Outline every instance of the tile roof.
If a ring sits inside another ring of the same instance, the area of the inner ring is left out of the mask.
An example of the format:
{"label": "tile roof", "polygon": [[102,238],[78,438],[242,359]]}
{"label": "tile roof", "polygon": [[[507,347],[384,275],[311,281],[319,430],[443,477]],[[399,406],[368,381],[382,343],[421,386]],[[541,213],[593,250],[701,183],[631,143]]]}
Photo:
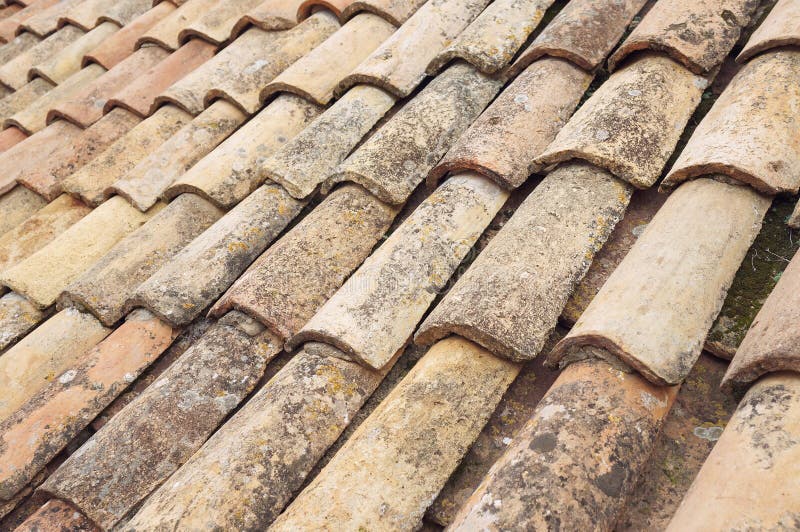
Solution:
{"label": "tile roof", "polygon": [[799,233],[800,207],[790,216],[800,184],[799,0],[304,0],[0,0],[0,425],[0,530],[285,529],[720,529],[797,527],[800,485]]}

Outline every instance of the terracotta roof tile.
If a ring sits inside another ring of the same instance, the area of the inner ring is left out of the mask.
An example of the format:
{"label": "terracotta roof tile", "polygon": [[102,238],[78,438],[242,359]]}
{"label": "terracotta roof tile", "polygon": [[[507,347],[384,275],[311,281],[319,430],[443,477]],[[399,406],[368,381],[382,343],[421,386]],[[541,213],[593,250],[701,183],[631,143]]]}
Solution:
{"label": "terracotta roof tile", "polygon": [[394,105],[395,98],[381,89],[366,85],[360,85],[351,89],[318,118],[294,138],[290,140],[278,151],[259,165],[265,176],[280,184],[294,197],[303,199],[311,195],[327,177],[333,174],[338,166],[353,149]]}
{"label": "terracotta roof tile", "polygon": [[616,73],[598,89],[561,130],[553,142],[537,160],[542,164],[552,164],[573,159],[583,159],[608,170],[617,177],[639,188],[647,188],[657,180],[708,83],[706,79],[695,75],[670,59],[659,55],[646,55],[631,63]]}
{"label": "terracotta roof tile", "polygon": [[47,245],[21,262],[0,274],[0,282],[24,295],[40,308],[45,308],[53,304],[61,291],[110,250],[118,241],[141,225],[160,208],[155,208],[147,213],[143,213],[132,207],[123,199],[119,197],[109,200],[72,226]]}
{"label": "terracotta roof tile", "polygon": [[146,71],[141,73],[127,87],[123,88],[110,98],[104,107],[104,113],[116,106],[120,106],[144,118],[153,112],[155,99],[162,92],[214,56],[215,46],[200,40],[193,40],[172,53],[159,63]]}
{"label": "terracotta roof tile", "polygon": [[116,109],[102,118],[89,128],[81,131],[74,139],[72,143],[60,142],[59,147],[49,153],[36,164],[21,173],[17,177],[18,182],[30,188],[49,200],[55,199],[63,190],[61,184],[62,180],[91,160],[140,122],[139,118],[123,109]]}
{"label": "terracotta roof tile", "polygon": [[289,232],[256,260],[245,275],[241,276],[212,309],[212,315],[220,316],[232,309],[240,310],[257,319],[284,340],[296,333],[364,260],[389,227],[399,210],[380,201],[360,187],[353,185],[345,185],[335,190]]}
{"label": "terracotta roof tile", "polygon": [[10,292],[0,297],[0,323],[2,323],[2,332],[0,332],[0,351],[4,351],[9,347],[25,336],[47,317],[47,313],[40,310],[23,297],[13,292]]}
{"label": "terracotta roof tile", "polygon": [[0,212],[4,213],[0,221],[0,235],[12,229],[29,217],[46,204],[44,200],[32,191],[20,186],[16,186],[6,193],[0,196]]}
{"label": "terracotta roof tile", "polygon": [[15,4],[9,5],[5,5],[0,3],[0,11],[0,20],[3,20],[14,15],[23,9],[23,6]]}
{"label": "terracotta roof tile", "polygon": [[97,23],[98,24],[103,21],[110,21],[115,23],[121,27],[125,26],[150,9],[153,5],[152,0],[115,0],[111,5],[104,10]]}
{"label": "terracotta roof tile", "polygon": [[248,11],[235,25],[232,34],[237,36],[244,32],[251,25],[266,30],[276,30],[289,29],[299,23],[297,16],[297,11],[302,0],[266,0]]}
{"label": "terracotta roof tile", "polygon": [[170,51],[174,51],[180,48],[179,35],[181,31],[194,21],[201,17],[205,12],[216,4],[218,0],[188,0],[188,1],[180,3],[178,8],[158,23],[145,32],[136,45],[140,46],[145,43],[152,43],[160,46]]}
{"label": "terracotta roof tile", "polygon": [[631,194],[631,188],[603,170],[584,163],[574,162],[560,167],[551,173],[528,197],[502,229],[421,325],[414,341],[429,344],[450,334],[457,334],[480,344],[498,355],[521,361],[533,358],[540,352],[576,283],[582,278],[594,254],[603,244],[614,225],[623,215]]}
{"label": "terracotta roof tile", "polygon": [[342,11],[348,7],[353,0],[305,0],[298,6],[297,17],[298,21],[301,21],[309,17],[313,13],[319,10],[325,9],[330,11],[341,19]]}
{"label": "terracotta roof tile", "polygon": [[[476,437],[519,370],[518,365],[495,357],[475,344],[459,338],[450,338],[437,343],[417,364],[351,437],[322,471],[276,520],[270,528],[276,531],[287,530],[349,527],[373,529],[387,523],[402,529],[416,528],[427,506],[460,460],[466,448]],[[412,419],[415,425],[411,431],[407,421]],[[329,502],[320,506],[320,499]]]}
{"label": "terracotta roof tile", "polygon": [[[27,107],[46,94],[53,88],[53,84],[41,78],[37,78],[24,85],[14,92],[0,100],[0,120],[4,121]],[[10,128],[28,135],[17,127]]]}
{"label": "terracotta roof tile", "polygon": [[164,191],[181,175],[232,133],[245,120],[245,115],[237,108],[225,101],[219,101],[214,103],[143,159],[132,169],[113,184],[108,192],[120,194],[140,210],[145,211],[155,204]]}
{"label": "terracotta roof tile", "polygon": [[3,45],[0,45],[0,61],[3,65],[17,56],[33,47],[41,41],[40,38],[30,33],[23,33],[7,43]]}
{"label": "terracotta roof tile", "polygon": [[[0,358],[0,378],[4,391],[3,397],[0,401],[0,420],[4,420],[49,383],[58,377],[111,332],[91,316],[68,308],[56,314],[46,321],[8,350]],[[6,500],[13,496],[16,490],[6,492],[0,490],[0,499]]]}
{"label": "terracotta roof tile", "polygon": [[344,93],[349,88],[360,83],[372,84],[384,89],[398,97],[407,97],[421,82],[425,76],[425,69],[430,61],[478,15],[487,4],[488,0],[429,0],[386,41],[366,59],[346,78],[337,87],[338,94]]}
{"label": "terracotta roof tile", "polygon": [[663,186],[672,187],[690,178],[711,173],[723,174],[747,184],[766,194],[797,193],[800,188],[800,138],[796,136],[797,124],[800,120],[800,86],[795,82],[800,75],[800,51],[787,49],[768,53],[755,58],[742,68],[697,128],[667,177]]}
{"label": "terracotta roof tile", "polygon": [[114,23],[104,22],[66,46],[50,58],[33,66],[28,73],[29,80],[39,76],[57,85],[63,83],[72,75],[80,70],[84,55],[95,48],[106,39],[118,31],[118,27]]}
{"label": "terracotta roof tile", "polygon": [[286,145],[291,145],[295,137],[322,111],[320,107],[292,95],[281,95],[173,183],[165,192],[165,197],[172,198],[185,192],[201,195],[224,210],[231,209],[261,185],[268,175],[262,167],[266,159]]}
{"label": "terracotta roof tile", "polygon": [[362,12],[367,12],[376,14],[398,27],[402,24],[416,12],[416,10],[424,4],[427,0],[354,0],[342,12],[341,19],[345,21]]}
{"label": "terracotta roof tile", "polygon": [[82,60],[83,66],[91,62],[97,63],[107,69],[111,69],[134,52],[136,43],[144,33],[175,10],[174,5],[169,2],[162,2],[139,16],[85,55]]}
{"label": "terracotta roof tile", "polygon": [[156,99],[156,103],[165,102],[175,103],[195,114],[219,97],[237,106],[249,115],[261,108],[260,92],[277,75],[332,34],[339,26],[338,21],[326,11],[313,16],[288,32],[268,32],[255,28],[249,30],[213,58],[171,87]]}
{"label": "terracotta roof tile", "polygon": [[23,9],[12,15],[0,21],[0,43],[12,41],[23,23],[31,17],[47,9],[56,3],[59,0],[38,0],[23,6]]}
{"label": "terracotta roof tile", "polygon": [[677,388],[656,386],[634,373],[625,373],[599,360],[571,365],[565,369],[542,400],[533,416],[515,437],[507,452],[495,464],[486,478],[455,517],[451,530],[471,530],[489,521],[500,529],[550,529],[555,523],[577,529],[613,529],[618,512],[636,485],[637,475],[647,463],[649,452],[677,393]]}
{"label": "terracotta roof tile", "polygon": [[70,530],[76,532],[94,532],[98,530],[92,523],[70,505],[62,501],[56,500],[50,500],[27,519],[17,529],[21,532],[57,532],[65,530]]}
{"label": "terracotta roof tile", "polygon": [[[117,64],[111,69],[73,95],[69,100],[57,104],[48,111],[47,119],[48,123],[56,119],[64,119],[74,123],[81,127],[85,128],[90,126],[102,118],[105,105],[110,97],[129,86],[131,82],[135,80],[140,73],[153,67],[170,54],[160,47],[149,46],[140,49]],[[128,109],[120,109],[112,110],[111,114],[122,114],[134,116]]]}
{"label": "terracotta roof tile", "polygon": [[[279,350],[271,335],[253,321],[239,314],[229,316],[217,323],[152,385],[104,426],[79,452],[72,455],[39,489],[43,492],[75,504],[94,522],[105,528],[113,526],[196,451],[232,409],[255,387],[267,363]],[[97,490],[97,485],[104,485],[109,489]]]}
{"label": "terracotta roof tile", "polygon": [[107,190],[119,177],[125,175],[163,143],[191,121],[191,115],[173,106],[165,106],[158,110],[153,115],[136,125],[125,135],[112,144],[102,153],[61,182],[63,190],[79,198],[91,206],[97,206],[109,197]]}
{"label": "terracotta roof tile", "polygon": [[592,75],[564,60],[547,58],[532,64],[515,79],[480,116],[431,171],[428,176],[428,186],[433,186],[448,173],[463,170],[472,170],[496,181],[500,185],[510,189],[521,185],[532,172],[540,168],[533,162],[554,139],[556,134],[569,118],[592,80]]}
{"label": "terracotta roof tile", "polygon": [[222,216],[223,212],[204,199],[192,194],[186,194],[178,197],[141,227],[121,240],[105,255],[77,279],[65,288],[59,299],[59,307],[74,307],[93,313],[105,326],[112,326],[124,316],[123,308],[126,302],[140,284],[145,281],[178,252]]}
{"label": "terracotta roof tile", "polygon": [[[266,184],[254,192],[192,242],[138,288],[128,307],[141,306],[175,325],[186,325],[195,318],[228,288],[231,284],[247,267],[282,231],[303,207],[303,203],[293,199],[279,186]],[[193,276],[182,275],[187,271],[193,271]]]}
{"label": "terracotta roof tile", "polygon": [[[10,127],[0,132],[0,154],[1,154],[27,138],[28,138],[28,135],[19,129],[14,127]],[[0,179],[0,193],[7,192],[9,184],[8,185],[6,179]],[[10,186],[13,186],[13,180],[10,184]]]}
{"label": "terracotta roof tile", "polygon": [[482,111],[500,89],[501,83],[480,73],[471,66],[461,63],[450,67],[431,82],[387,123],[345,160],[333,175],[323,184],[322,191],[326,192],[337,182],[352,181],[364,186],[381,200],[394,204],[402,204],[448,149]]}
{"label": "terracotta roof tile", "polygon": [[477,18],[431,61],[427,68],[428,74],[433,74],[454,59],[462,59],[472,64],[484,73],[494,74],[509,64],[517,52],[542,19],[547,9],[553,2],[552,0],[497,0],[490,4]]}
{"label": "terracotta roof tile", "polygon": [[779,372],[764,377],[755,383],[744,397],[670,523],[669,531],[686,530],[694,526],[718,527],[724,529],[750,528],[765,529],[794,528],[800,493],[800,477],[797,473],[800,454],[798,439],[800,432],[800,379],[795,372]]}
{"label": "terracotta roof tile", "polygon": [[93,418],[125,388],[161,353],[168,347],[178,332],[143,310],[131,315],[126,322],[84,355],[76,359],[14,413],[1,422],[0,451],[3,464],[0,468],[0,497],[8,497],[23,488]]}
{"label": "terracotta roof tile", "polygon": [[273,94],[283,91],[297,94],[321,105],[327,105],[333,97],[333,90],[356,66],[395,32],[395,27],[376,15],[365,13],[350,20],[323,42],[281,73],[262,90],[260,97],[263,102]]}
{"label": "terracotta roof tile", "polygon": [[773,48],[791,45],[800,45],[800,5],[794,0],[779,0],[772,10],[767,18],[755,31],[737,58],[739,62],[747,61],[757,54]]}
{"label": "terracotta roof tile", "polygon": [[682,0],[659,0],[647,15],[609,60],[609,66],[613,70],[634,51],[645,50],[662,51],[697,74],[709,73],[721,63],[739,37],[742,27],[746,26],[759,3],[757,0],[700,0],[696,2],[686,2]]}
{"label": "terracotta roof tile", "polygon": [[59,20],[60,25],[72,25],[88,31],[100,25],[105,21],[111,22],[120,27],[127,24],[139,15],[143,13],[153,5],[151,0],[85,0],[74,7]]}
{"label": "terracotta roof tile", "polygon": [[86,33],[82,30],[72,27],[67,27],[61,29],[40,42],[30,47],[26,46],[24,51],[18,54],[0,67],[0,83],[17,90],[27,83],[29,70],[38,64],[51,58],[57,53],[76,41]]}
{"label": "terracotta roof tile", "polygon": [[187,42],[192,38],[200,38],[214,44],[222,44],[230,39],[235,25],[250,9],[255,8],[261,0],[225,0],[218,3],[201,17],[193,21],[179,33],[179,39],[182,44]]}
{"label": "terracotta roof tile", "polygon": [[567,4],[513,64],[510,70],[514,75],[524,69],[532,62],[544,56],[560,57],[568,60],[586,70],[592,71],[599,67],[622,36],[629,23],[646,2],[642,0],[573,0]]}
{"label": "terracotta roof tile", "polygon": [[43,38],[54,32],[58,27],[58,20],[68,11],[78,4],[85,0],[61,0],[44,10],[37,13],[26,20],[17,30],[17,34],[23,32],[29,32]]}
{"label": "terracotta roof tile", "polygon": [[[634,368],[651,381],[660,385],[681,383],[699,356],[706,335],[721,307],[726,293],[740,264],[758,231],[770,202],[747,187],[733,186],[708,179],[699,179],[679,188],[665,203],[623,261],[611,276],[564,340],[558,344],[549,357],[550,362],[564,364],[591,351],[581,346],[595,346]],[[701,245],[702,253],[693,252]]]}

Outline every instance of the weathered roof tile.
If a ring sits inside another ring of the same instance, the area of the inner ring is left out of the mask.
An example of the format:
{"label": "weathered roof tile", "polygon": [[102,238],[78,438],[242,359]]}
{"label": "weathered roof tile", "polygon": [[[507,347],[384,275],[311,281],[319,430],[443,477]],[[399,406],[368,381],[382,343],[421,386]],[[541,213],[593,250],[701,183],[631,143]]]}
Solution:
{"label": "weathered roof tile", "polygon": [[0,21],[0,43],[8,42],[14,39],[15,36],[23,23],[31,17],[47,9],[58,2],[58,0],[40,0],[27,4],[22,3],[23,9],[12,15]]}
{"label": "weathered roof tile", "polygon": [[427,0],[354,0],[342,11],[341,20],[348,20],[360,12],[370,12],[378,15],[398,27],[411,17]]}
{"label": "weathered roof tile", "polygon": [[62,0],[55,3],[46,9],[37,13],[29,18],[17,29],[17,33],[28,32],[43,38],[54,32],[58,27],[58,22],[61,17],[74,6],[85,0]]}
{"label": "weathered roof tile", "polygon": [[214,44],[220,44],[229,40],[234,26],[248,10],[257,6],[260,0],[226,0],[218,3],[201,17],[193,21],[179,33],[179,41],[184,44],[192,38],[199,38]]}
{"label": "weathered roof tile", "polygon": [[47,317],[47,312],[43,312],[25,298],[13,292],[9,292],[0,297],[0,322],[2,326],[0,333],[0,351],[4,351],[26,335]]}
{"label": "weathered roof tile", "polygon": [[17,226],[36,212],[48,203],[42,198],[34,192],[22,186],[15,186],[8,192],[0,196],[0,211],[3,215],[0,219],[0,234],[3,234]]}
{"label": "weathered roof tile", "polygon": [[54,499],[47,502],[26,520],[17,528],[22,532],[58,532],[66,529],[75,532],[96,532],[98,529],[84,516],[70,505],[57,499]]}
{"label": "weathered roof tile", "polygon": [[86,0],[73,8],[60,20],[60,24],[70,24],[88,31],[100,25],[105,21],[112,22],[120,27],[124,26],[153,6],[152,0]]}
{"label": "weathered roof tile", "polygon": [[298,7],[302,2],[302,0],[266,0],[250,10],[237,22],[232,32],[235,35],[239,35],[243,32],[251,25],[266,30],[285,30],[293,27],[300,22],[297,18]]}
{"label": "weathered roof tile", "polygon": [[[0,154],[1,154],[29,137],[28,135],[21,130],[15,127],[11,127],[4,130],[0,131]],[[4,193],[8,190],[9,186],[13,186],[13,181],[8,182],[7,178],[0,178],[0,194]]]}
{"label": "weathered roof tile", "polygon": [[30,33],[25,32],[3,45],[0,45],[0,64],[4,65],[8,62],[24,52],[32,48],[42,41],[40,38]]}
{"label": "weathered roof tile", "polygon": [[746,45],[737,58],[738,62],[744,62],[756,55],[770,49],[790,45],[800,45],[800,4],[795,0],[779,0],[772,9],[768,17],[752,34]]}
{"label": "weathered roof tile", "polygon": [[86,32],[74,27],[66,27],[59,30],[45,39],[31,46],[21,39],[19,48],[25,48],[21,53],[17,53],[0,67],[0,83],[17,90],[28,82],[28,71],[34,66],[51,58],[58,52],[78,40]]}
{"label": "weathered roof tile", "polygon": [[343,10],[348,7],[352,0],[305,0],[298,6],[297,19],[299,20],[303,20],[308,17],[314,12],[320,9],[326,9],[330,11],[340,18]]}
{"label": "weathered roof tile", "polygon": [[179,7],[154,26],[145,32],[143,36],[138,40],[137,46],[147,43],[156,44],[170,51],[174,51],[181,47],[179,40],[179,33],[194,21],[199,18],[218,2],[218,0],[188,0],[179,4]]}
{"label": "weathered roof tile", "polygon": [[28,78],[41,77],[57,85],[63,83],[71,76],[80,70],[83,56],[95,48],[119,29],[114,23],[104,22],[66,46],[44,61],[34,65],[28,73]]}
{"label": "weathered roof tile", "polygon": [[[4,121],[19,112],[23,110],[48,92],[53,88],[53,84],[41,78],[36,78],[21,87],[4,98],[0,99],[0,121]],[[18,131],[23,131],[18,128],[13,127]]]}

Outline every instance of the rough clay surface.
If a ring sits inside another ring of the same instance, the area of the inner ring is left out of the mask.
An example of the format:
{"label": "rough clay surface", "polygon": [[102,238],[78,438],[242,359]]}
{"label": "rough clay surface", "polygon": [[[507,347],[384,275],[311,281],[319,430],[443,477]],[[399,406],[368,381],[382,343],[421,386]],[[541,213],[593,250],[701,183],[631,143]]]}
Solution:
{"label": "rough clay surface", "polygon": [[251,25],[266,30],[284,30],[289,29],[297,25],[299,21],[297,17],[299,7],[304,0],[267,0],[248,11],[246,15],[241,18],[234,27],[233,34],[239,35],[247,28]]}
{"label": "rough clay surface", "polygon": [[45,39],[32,45],[20,42],[18,49],[28,48],[21,53],[17,53],[13,58],[9,57],[6,63],[0,67],[0,83],[15,90],[19,89],[28,82],[28,71],[39,63],[51,58],[59,52],[69,46],[83,36],[85,32],[73,26],[62,28]]}
{"label": "rough clay surface", "polygon": [[170,51],[174,51],[181,47],[179,40],[179,33],[195,20],[199,18],[216,4],[219,0],[189,0],[181,3],[178,8],[149,30],[138,40],[137,46],[147,43],[155,44]]}
{"label": "rough clay surface", "polygon": [[513,64],[510,71],[513,76],[538,59],[544,56],[561,57],[590,72],[598,68],[622,36],[629,23],[647,0],[575,0],[568,3]]}
{"label": "rough clay surface", "polygon": [[25,298],[13,292],[9,292],[0,297],[0,353],[8,347],[15,343],[24,336],[41,322],[43,321],[47,314],[34,306]]}
{"label": "rough clay surface", "polygon": [[670,524],[668,531],[699,531],[713,526],[728,530],[792,530],[800,523],[800,406],[800,376],[795,372],[778,372],[765,377],[755,383],[742,400],[732,418],[694,482]]}
{"label": "rough clay surface", "polygon": [[370,131],[373,127],[392,107],[396,98],[380,89],[367,85],[359,85],[349,90],[318,118],[296,136],[290,140],[279,150],[260,164],[262,170],[267,177],[283,186],[294,197],[300,199],[308,197],[330,176],[353,149]]}
{"label": "rough clay surface", "polygon": [[759,195],[748,187],[727,184],[709,179],[700,179],[682,186],[670,196],[620,265],[609,278],[565,339],[557,345],[548,361],[562,365],[593,351],[580,348],[587,345],[601,348],[641,373],[655,384],[678,384],[686,377],[699,356],[706,336],[724,301],[728,289],[746,253],[759,231],[770,200]]}
{"label": "rough clay surface", "polygon": [[329,343],[357,361],[375,369],[381,369],[402,350],[437,294],[441,292],[457,267],[462,261],[508,197],[508,192],[489,180],[471,173],[453,176],[419,206],[365,262],[362,266],[318,312],[288,344],[289,348],[311,341]]}
{"label": "rough clay surface", "polygon": [[53,86],[51,83],[41,78],[37,78],[24,85],[19,89],[0,99],[0,121],[5,122],[5,120],[23,110],[51,90]]}
{"label": "rough clay surface", "polygon": [[[152,496],[128,525],[129,530],[178,528],[197,529],[213,528],[243,530],[263,530],[274,520],[301,485],[306,476],[325,451],[337,438],[382,379],[382,374],[336,357],[314,355],[301,350],[166,483]],[[232,449],[230,441],[239,442]]]}
{"label": "rough clay surface", "polygon": [[738,62],[744,62],[765,51],[783,46],[800,45],[800,5],[794,0],[779,0],[772,9],[768,17],[752,34],[746,45],[737,58]]}
{"label": "rough clay surface", "polygon": [[586,160],[609,171],[637,188],[647,188],[655,183],[673,151],[707,84],[707,79],[695,75],[670,59],[663,56],[648,54],[612,75],[571,118],[537,162],[544,164],[552,164],[577,158]]}
{"label": "rough clay surface", "polygon": [[198,38],[217,45],[227,42],[231,37],[231,33],[236,23],[249,9],[257,6],[260,0],[227,0],[223,2],[217,2],[214,7],[186,27],[179,35],[180,42],[184,44],[194,38]]}
{"label": "rough clay surface", "polygon": [[66,530],[73,532],[100,532],[84,515],[77,511],[70,505],[62,501],[54,499],[47,502],[16,529],[22,532],[63,532]]}
{"label": "rough clay surface", "polygon": [[347,184],[333,192],[288,233],[266,251],[218,302],[211,312],[218,317],[233,307],[252,316],[285,340],[295,334],[338,289],[348,276],[360,265],[387,231],[398,210],[381,202],[360,187]]}
{"label": "rough clay surface", "polygon": [[530,359],[538,355],[555,325],[572,290],[588,269],[594,255],[602,246],[616,224],[622,217],[631,195],[631,188],[603,170],[584,163],[569,163],[552,172],[528,197],[467,271],[421,325],[416,337],[418,343],[429,344],[450,334],[458,334],[482,345],[495,354],[521,361]]}
{"label": "rough clay surface", "polygon": [[[293,138],[304,130],[308,124],[318,116],[323,108],[292,95],[281,95],[234,133],[171,185],[164,194],[169,198],[187,192],[199,194],[224,209],[230,209],[256,189],[270,175],[262,169],[268,159],[277,151],[291,145]],[[308,157],[308,161],[318,161],[318,157]]]}
{"label": "rough clay surface", "polygon": [[338,90],[340,94],[356,84],[365,83],[380,87],[400,98],[408,97],[425,77],[425,70],[431,60],[475,18],[487,6],[488,0],[429,0],[388,39],[339,84]]}
{"label": "rough clay surface", "polygon": [[542,19],[548,7],[552,4],[554,0],[497,0],[492,3],[463,31],[443,50],[431,62],[426,69],[429,74],[434,74],[451,61],[462,58],[486,74],[496,74],[509,63]]}
{"label": "rough clay surface", "polygon": [[800,85],[796,81],[800,76],[800,50],[786,49],[762,55],[748,62],[731,82],[699,125],[666,178],[663,187],[673,187],[690,178],[710,174],[723,174],[747,184],[766,194],[797,193],[800,188],[800,137],[797,133],[800,120]]}
{"label": "rough clay surface", "polygon": [[33,215],[39,210],[47,205],[47,202],[40,196],[31,190],[21,186],[16,186],[8,192],[0,196],[0,211],[3,215],[0,219],[0,234],[4,234],[18,226],[27,219]]}
{"label": "rough clay surface", "polygon": [[[420,525],[424,512],[463,457],[520,369],[518,365],[495,357],[475,344],[460,338],[450,338],[434,345],[351,437],[321,472],[274,523],[272,531],[328,528],[343,529],[414,529]],[[321,499],[330,503],[319,505]]]}
{"label": "rough clay surface", "polygon": [[118,31],[118,26],[111,22],[106,22],[93,29],[55,53],[44,61],[35,65],[28,73],[28,80],[37,77],[42,77],[54,84],[59,85],[81,69],[81,64],[83,56],[99,45],[106,39]]}
{"label": "rough clay surface", "polygon": [[590,74],[564,60],[548,58],[536,62],[517,76],[514,80],[478,118],[460,138],[428,176],[428,184],[432,186],[447,173],[463,170],[472,170],[496,181],[500,185],[509,189],[519,187],[531,173],[540,169],[534,161],[554,139],[561,127],[567,122],[593,78]]}
{"label": "rough clay surface", "polygon": [[418,8],[422,6],[426,0],[356,0],[350,2],[348,6],[342,11],[341,20],[348,20],[361,12],[368,12],[375,13],[396,26],[400,26],[414,14]]}
{"label": "rough clay surface", "polygon": [[498,92],[501,85],[500,81],[487,77],[466,64],[455,64],[438,76],[341,164],[336,173],[323,184],[323,192],[327,191],[337,182],[352,181],[363,186],[383,201],[393,204],[402,204],[455,141],[469,126]]}
{"label": "rough clay surface", "polygon": [[571,365],[563,371],[538,406],[530,421],[518,432],[506,453],[493,466],[486,477],[454,519],[452,530],[472,530],[490,528],[501,530],[611,530],[626,499],[636,485],[637,478],[647,463],[647,458],[656,441],[664,418],[669,411],[677,393],[677,387],[666,388],[653,385],[638,375],[622,372],[598,360]]}
{"label": "rough clay surface", "polygon": [[278,185],[266,184],[254,192],[194,240],[139,287],[127,307],[143,306],[169,322],[179,326],[188,324],[225,291],[231,284],[274,239],[302,209],[303,203],[293,199]]}
{"label": "rough clay surface", "polygon": [[[146,496],[163,482],[197,450],[224,419],[247,395],[256,385],[268,361],[280,350],[273,337],[250,319],[240,315],[230,315],[216,324],[154,383],[143,393],[121,411],[65,462],[40,488],[46,494],[69,501],[101,527],[108,529],[117,523]],[[100,484],[107,489],[98,490]]]}
{"label": "rough clay surface", "polygon": [[670,56],[697,74],[707,74],[720,65],[738,39],[742,28],[746,26],[759,4],[759,0],[699,0],[692,2],[681,0],[661,0],[655,4],[642,21],[609,60],[609,65],[612,70],[634,51],[645,50],[666,52]]}
{"label": "rough clay surface", "polygon": [[123,239],[79,278],[67,287],[59,298],[59,306],[73,306],[91,313],[107,326],[112,326],[123,317],[123,309],[126,302],[140,284],[145,281],[172,257],[224,214],[222,210],[194,194],[184,194],[175,199],[145,224]]}

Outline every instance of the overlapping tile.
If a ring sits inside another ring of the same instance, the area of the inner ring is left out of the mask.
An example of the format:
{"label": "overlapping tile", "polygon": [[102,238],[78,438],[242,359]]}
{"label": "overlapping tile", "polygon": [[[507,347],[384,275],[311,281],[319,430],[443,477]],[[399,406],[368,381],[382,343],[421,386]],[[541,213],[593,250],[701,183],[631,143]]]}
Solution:
{"label": "overlapping tile", "polygon": [[266,30],[284,30],[289,29],[297,25],[300,21],[297,17],[298,9],[303,0],[266,0],[248,11],[235,25],[232,33],[238,36],[251,25]]}
{"label": "overlapping tile", "polygon": [[416,10],[424,4],[426,0],[356,0],[351,2],[343,9],[341,16],[342,20],[348,20],[360,12],[370,12],[378,15],[397,26],[402,24],[416,12]]}
{"label": "overlapping tile", "polygon": [[326,40],[280,74],[264,88],[260,95],[262,101],[277,92],[286,91],[295,93],[321,105],[327,105],[333,97],[333,90],[360,62],[390,36],[395,30],[394,26],[376,15],[365,13],[357,16],[350,20]]}
{"label": "overlapping tile", "polygon": [[87,31],[91,30],[101,25],[106,21],[111,22],[120,27],[124,26],[151,7],[153,3],[149,0],[85,0],[70,10],[61,20],[60,24],[70,24],[81,28]]}
{"label": "overlapping tile", "polygon": [[500,82],[482,74],[467,64],[455,64],[438,76],[394,116],[391,120],[364,143],[339,166],[336,173],[323,184],[322,191],[326,193],[336,182],[351,181],[360,184],[383,201],[394,204],[402,204],[460,134],[469,126],[496,94],[500,87]]}
{"label": "overlapping tile", "polygon": [[[48,92],[53,88],[53,84],[41,78],[36,78],[0,100],[0,120],[4,121],[19,112],[23,110]],[[13,129],[21,131],[18,127]]]}
{"label": "overlapping tile", "polygon": [[693,72],[699,74],[707,74],[719,65],[738,39],[742,28],[747,25],[759,2],[755,0],[705,0],[689,3],[679,0],[661,0],[655,4],[648,14],[608,61],[612,71],[627,57],[634,52],[645,50],[662,51],[681,63]]}
{"label": "overlapping tile", "polygon": [[292,95],[282,95],[277,98],[177,180],[166,191],[164,196],[171,198],[185,192],[198,194],[224,209],[231,209],[257,188],[268,174],[262,167],[266,159],[286,145],[291,145],[294,139],[321,111],[320,107]]}
{"label": "overlapping tile", "polygon": [[21,53],[17,54],[0,67],[0,83],[17,90],[28,82],[28,71],[38,64],[53,57],[56,53],[78,40],[85,32],[77,28],[69,26],[59,30],[45,39],[27,48]]}
{"label": "overlapping tile", "polygon": [[[0,132],[0,154],[1,154],[29,137],[29,136],[16,127],[11,127]],[[0,182],[0,194],[1,194],[8,190],[9,184],[8,179],[2,179]],[[9,185],[13,187],[13,180]]]}
{"label": "overlapping tile", "polygon": [[76,532],[93,532],[97,530],[95,526],[87,519],[70,505],[62,501],[53,499],[49,501],[28,518],[18,529],[22,532],[48,532],[67,529]]}
{"label": "overlapping tile", "polygon": [[80,70],[84,55],[98,46],[106,39],[118,31],[118,26],[111,22],[104,22],[66,46],[51,57],[33,66],[28,73],[28,79],[35,77],[41,77],[56,85],[63,83],[71,76]]}
{"label": "overlapping tile", "polygon": [[185,43],[192,38],[199,38],[214,44],[220,44],[228,41],[235,25],[248,10],[257,6],[261,0],[231,0],[218,3],[210,10],[201,17],[195,20],[179,33],[179,39],[181,43]]}
{"label": "overlapping tile", "polygon": [[3,234],[17,226],[35,213],[46,204],[45,200],[32,191],[22,186],[15,186],[7,193],[0,196],[0,211],[4,214],[0,220],[0,234]]}
{"label": "overlapping tile", "polygon": [[739,62],[747,61],[756,55],[765,51],[783,46],[800,45],[800,7],[795,0],[779,0],[772,9],[768,17],[752,34],[746,45],[737,58]]}
{"label": "overlapping tile", "polygon": [[453,60],[460,59],[467,61],[483,72],[490,74],[496,73],[510,63],[512,59],[544,16],[546,10],[552,4],[552,0],[497,0],[492,3],[462,32],[447,47],[440,51],[426,68],[431,75]]}
{"label": "overlapping tile", "polygon": [[337,90],[340,94],[356,84],[363,83],[376,85],[400,98],[408,96],[425,77],[425,69],[434,56],[447,45],[449,40],[457,36],[484,8],[489,3],[484,0],[430,0],[418,10],[385,42],[366,59],[346,78],[339,85]]}
{"label": "overlapping tile", "polygon": [[28,32],[43,38],[54,32],[58,27],[59,19],[71,9],[84,0],[64,0],[55,3],[46,9],[30,17],[18,28],[17,32]]}
{"label": "overlapping tile", "polygon": [[4,350],[18,341],[44,320],[47,314],[34,306],[25,298],[13,292],[10,292],[0,297],[0,323],[2,323],[2,332],[0,332],[0,351]]}
{"label": "overlapping tile", "polygon": [[303,20],[311,15],[315,10],[325,9],[329,10],[341,19],[341,14],[344,9],[349,6],[352,0],[305,0],[299,5],[297,14],[298,20]]}
{"label": "overlapping tile", "polygon": [[19,35],[4,45],[0,45],[0,61],[3,65],[20,54],[28,50],[33,47],[41,41],[41,39],[31,33],[26,32]]}
{"label": "overlapping tile", "polygon": [[201,17],[205,12],[216,4],[218,0],[189,0],[184,2],[180,2],[178,8],[158,23],[151,28],[139,39],[138,44],[152,43],[162,47],[170,51],[174,51],[181,47],[179,40],[179,33],[195,20]]}
{"label": "overlapping tile", "polygon": [[30,18],[56,4],[58,0],[36,0],[38,1],[22,4],[23,9],[12,15],[0,21],[0,43],[12,41],[23,23]]}

